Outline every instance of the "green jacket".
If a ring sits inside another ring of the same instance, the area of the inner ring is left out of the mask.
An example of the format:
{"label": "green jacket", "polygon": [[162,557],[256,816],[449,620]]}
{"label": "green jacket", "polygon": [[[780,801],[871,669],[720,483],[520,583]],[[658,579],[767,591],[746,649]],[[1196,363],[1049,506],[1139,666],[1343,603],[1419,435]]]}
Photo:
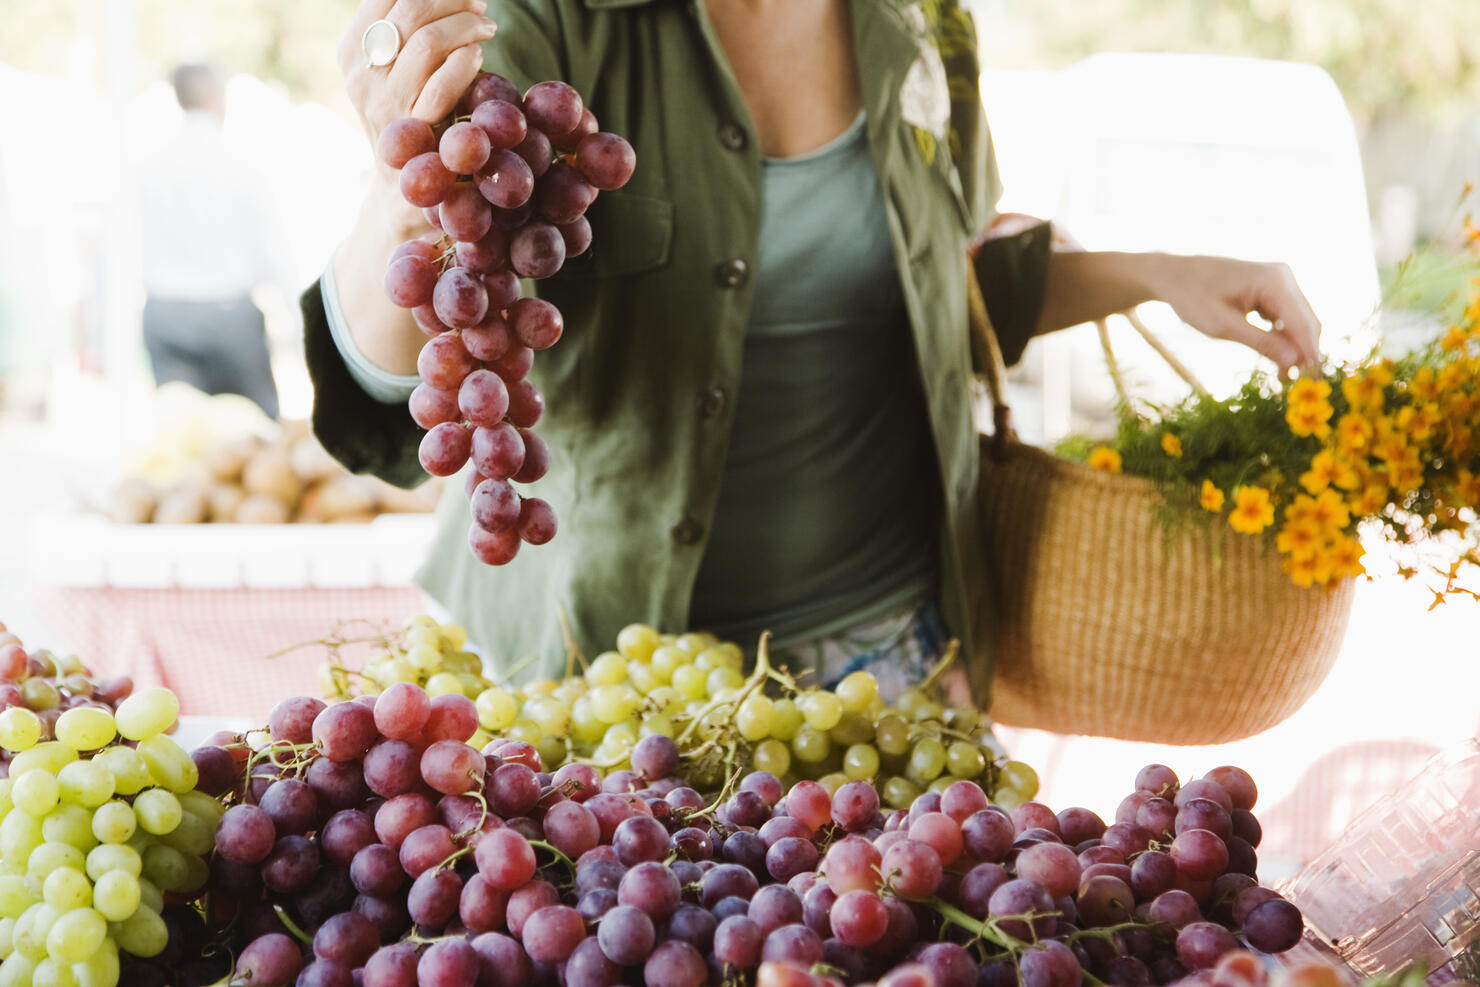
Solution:
{"label": "green jacket", "polygon": [[[604,129],[626,136],[636,148],[638,168],[627,188],[601,194],[589,212],[595,244],[556,276],[533,287],[560,307],[567,323],[563,341],[537,357],[532,376],[548,400],[539,430],[552,448],[551,470],[533,489],[556,508],[561,529],[552,543],[524,549],[508,567],[489,568],[473,560],[465,544],[469,514],[459,481],[440,504],[438,537],[419,579],[500,665],[538,654],[530,674],[554,674],[565,662],[559,608],[586,655],[612,647],[621,626],[639,620],[667,630],[683,630],[722,475],[750,305],[749,262],[755,255],[762,166],[747,111],[700,0],[492,0],[488,13],[500,32],[485,48],[485,67],[524,87],[547,78],[568,81],[582,93]],[[954,0],[852,0],[854,43],[870,148],[881,183],[928,407],[944,495],[940,601],[949,628],[967,643],[987,598],[977,514],[978,458],[965,308],[965,244],[990,218],[1000,187],[979,98],[974,25]],[[351,380],[330,338],[316,287],[304,295],[307,355],[316,390],[313,424],[322,441],[348,468],[410,487],[425,479],[415,456],[421,433],[403,407],[374,403]],[[979,265],[1008,362],[1019,356],[1036,320],[1049,245],[1042,228],[994,246]],[[989,656],[972,656],[980,700],[985,703]]]}

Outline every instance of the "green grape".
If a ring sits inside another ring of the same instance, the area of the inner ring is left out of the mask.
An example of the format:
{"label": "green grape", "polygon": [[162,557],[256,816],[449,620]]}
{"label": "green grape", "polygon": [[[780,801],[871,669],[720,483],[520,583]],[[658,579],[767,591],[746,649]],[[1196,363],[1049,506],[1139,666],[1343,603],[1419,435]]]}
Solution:
{"label": "green grape", "polygon": [[628,749],[639,739],[640,729],[639,721],[629,719],[611,725],[606,731],[603,738],[607,743],[618,743]]}
{"label": "green grape", "polygon": [[470,699],[475,699],[488,684],[480,675],[467,672],[458,672],[455,676],[461,687],[461,694]]}
{"label": "green grape", "polygon": [[641,706],[641,697],[630,686],[613,684],[598,687],[591,691],[592,711],[599,719],[608,724],[616,724],[630,717]]}
{"label": "green grape", "polygon": [[475,654],[459,650],[455,650],[443,657],[443,667],[461,676],[470,676],[481,677],[483,667],[481,659]]}
{"label": "green grape", "polygon": [[122,746],[108,748],[100,752],[91,759],[93,764],[103,766],[113,775],[115,792],[119,795],[135,795],[149,784],[149,770],[141,755],[134,749]]}
{"label": "green grape", "polygon": [[446,672],[439,672],[430,677],[427,681],[424,688],[428,695],[432,697],[443,695],[459,695],[464,693],[463,685],[459,678],[454,674]]}
{"label": "green grape", "polygon": [[14,951],[13,937],[16,918],[0,918],[0,961],[8,958]]}
{"label": "green grape", "polygon": [[445,647],[453,651],[461,651],[465,646],[468,638],[466,629],[457,623],[450,623],[440,624],[437,629],[440,640]]}
{"label": "green grape", "polygon": [[177,797],[169,791],[155,788],[144,791],[136,797],[133,807],[140,828],[145,834],[162,835],[171,831],[178,825],[183,815],[183,810]]}
{"label": "green grape", "polygon": [[93,906],[106,920],[121,923],[134,913],[140,905],[141,895],[139,883],[136,877],[124,871],[114,870],[102,874],[93,890]]}
{"label": "green grape", "polygon": [[836,725],[828,731],[833,742],[844,747],[870,742],[874,739],[875,729],[871,720],[859,711],[845,710]]}
{"label": "green grape", "polygon": [[648,660],[660,644],[660,636],[656,630],[644,624],[632,624],[623,628],[618,634],[616,642],[618,651],[627,659]]}
{"label": "green grape", "polygon": [[594,713],[592,698],[588,694],[580,696],[573,704],[571,711],[572,716],[571,729],[573,737],[582,744],[591,744],[599,742],[608,726]]}
{"label": "green grape", "polygon": [[795,701],[787,696],[774,701],[771,736],[782,741],[791,742],[805,722],[803,715]]}
{"label": "green grape", "polygon": [[528,683],[522,688],[526,698],[537,695],[552,695],[559,685],[555,680],[548,678],[541,678]]}
{"label": "green grape", "polygon": [[743,651],[736,643],[727,641],[714,644],[713,648],[720,653],[721,659],[727,666],[743,670],[745,663],[745,656]]}
{"label": "green grape", "polygon": [[746,698],[735,712],[735,725],[742,738],[749,741],[758,741],[770,735],[773,720],[774,704],[772,700],[759,692],[755,692]]}
{"label": "green grape", "polygon": [[942,794],[952,784],[960,779],[954,776],[947,774],[943,774],[929,784],[927,791]]}
{"label": "green grape", "polygon": [[33,987],[35,980],[35,960],[21,952],[17,951],[8,956],[0,967],[0,987]]}
{"label": "green grape", "polygon": [[719,703],[727,703],[733,705],[740,695],[741,689],[727,686],[709,694],[709,699],[714,702]]}
{"label": "green grape", "polygon": [[879,754],[874,747],[862,744],[855,744],[848,747],[843,757],[843,773],[851,780],[867,780],[878,774],[880,765]]}
{"label": "green grape", "polygon": [[527,719],[519,719],[505,732],[505,736],[509,739],[521,741],[536,746],[543,735],[537,724]]}
{"label": "green grape", "polygon": [[652,669],[650,665],[633,660],[628,663],[626,674],[627,680],[639,693],[645,695],[664,683]]}
{"label": "green grape", "polygon": [[537,725],[544,734],[562,738],[568,734],[571,721],[570,709],[552,696],[534,696],[526,703],[522,714]]}
{"label": "green grape", "polygon": [[421,674],[415,666],[407,658],[393,658],[384,662],[373,679],[384,688],[397,683],[405,683],[416,684],[420,682]]}
{"label": "green grape", "polygon": [[831,743],[826,733],[809,725],[804,725],[797,732],[791,743],[793,753],[797,760],[807,764],[818,764],[826,759],[831,750]]}
{"label": "green grape", "polygon": [[652,710],[661,715],[672,716],[682,711],[686,698],[680,691],[670,685],[661,685],[649,692],[646,698],[649,706]]}
{"label": "green grape", "polygon": [[46,956],[46,937],[59,914],[52,908],[43,902],[32,906],[18,918],[13,938],[16,950],[34,960],[38,961]]}
{"label": "green grape", "polygon": [[915,712],[922,705],[930,700],[917,688],[912,688],[903,691],[894,701],[895,710],[906,719],[914,719]]}
{"label": "green grape", "polygon": [[908,809],[922,792],[921,788],[903,776],[892,776],[886,780],[880,792],[883,802],[892,808],[899,809]]}
{"label": "green grape", "polygon": [[992,802],[1009,812],[1020,805],[1028,799],[1016,790],[1003,787],[996,790],[992,795]]}
{"label": "green grape", "polygon": [[117,844],[126,842],[136,832],[137,822],[132,805],[116,799],[99,806],[92,815],[91,826],[93,834],[100,842]]}
{"label": "green grape", "polygon": [[13,788],[13,782],[9,777],[0,779],[0,819],[13,808],[12,792]]}
{"label": "green grape", "polygon": [[947,753],[947,771],[957,778],[969,779],[977,777],[985,769],[986,757],[978,746],[970,742],[957,740],[951,744]]}
{"label": "green grape", "polygon": [[155,783],[177,794],[193,790],[198,782],[199,774],[193,760],[173,738],[157,734],[140,741],[136,749],[147,765]]}
{"label": "green grape", "polygon": [[906,753],[910,746],[910,728],[906,720],[897,715],[889,714],[879,718],[876,722],[874,742],[879,751],[884,754],[898,756]]}
{"label": "green grape", "polygon": [[58,774],[63,766],[78,759],[78,751],[57,741],[45,741],[16,754],[11,762],[9,778],[16,779],[28,771],[39,769],[53,775]]}
{"label": "green grape", "polygon": [[76,977],[72,971],[70,963],[51,957],[39,961],[35,969],[33,987],[79,987]]}
{"label": "green grape", "polygon": [[597,656],[586,670],[584,678],[591,687],[616,685],[627,680],[628,659],[616,651],[608,651]]}
{"label": "green grape", "polygon": [[162,891],[151,882],[141,877],[139,881],[141,894],[141,907],[146,908],[160,915],[164,906],[164,896]]}
{"label": "green grape", "polygon": [[44,842],[33,850],[27,863],[26,875],[43,882],[56,869],[65,867],[81,871],[85,871],[85,857],[82,851],[70,844],[51,842]]}
{"label": "green grape", "polygon": [[779,778],[785,777],[791,768],[791,753],[786,744],[779,740],[773,738],[763,740],[756,745],[752,755],[752,763],[755,770],[769,772]]}
{"label": "green grape", "polygon": [[807,724],[815,729],[823,731],[830,730],[841,720],[843,708],[841,703],[835,695],[824,691],[810,690],[798,696],[797,704]]}
{"label": "green grape", "polygon": [[670,682],[687,700],[701,700],[707,696],[707,671],[693,664],[688,664],[680,667],[674,671]]}
{"label": "green grape", "polygon": [[227,809],[221,802],[197,790],[189,792],[176,794],[184,812],[195,815],[209,823],[213,830]]}
{"label": "green grape", "polygon": [[[214,846],[214,837],[215,825],[188,811],[184,811],[176,828],[160,837],[160,842],[186,855],[203,856],[209,855]],[[563,744],[560,752],[564,754]]]}
{"label": "green grape", "polygon": [[29,771],[15,780],[12,790],[12,801],[18,809],[34,817],[41,818],[57,805],[60,799],[61,787],[57,777],[45,771]]}
{"label": "green grape", "polygon": [[61,696],[59,691],[54,684],[42,678],[30,678],[19,684],[26,707],[36,711],[42,711],[55,708],[60,704]]}
{"label": "green grape", "polygon": [[111,939],[105,939],[103,947],[82,963],[73,965],[72,969],[77,979],[78,987],[116,987],[120,977],[121,969],[116,946]]}
{"label": "green grape", "polygon": [[162,733],[175,723],[179,714],[179,701],[171,691],[162,687],[150,687],[134,692],[115,708],[114,718],[120,735],[131,740],[142,740]]}
{"label": "green grape", "polygon": [[671,718],[660,714],[652,714],[643,719],[640,727],[639,738],[654,735],[659,735],[671,738],[676,738],[680,731]]}
{"label": "green grape", "polygon": [[430,676],[436,672],[442,662],[442,656],[440,650],[432,643],[423,641],[409,647],[404,654],[397,659],[405,662],[421,675]]}
{"label": "green grape", "polygon": [[139,854],[133,847],[123,844],[109,844],[105,843],[98,846],[88,853],[86,860],[86,872],[89,878],[95,882],[101,879],[102,875],[111,871],[118,871],[127,873],[136,878],[142,874],[142,859]]}
{"label": "green grape", "polygon": [[1028,764],[1015,760],[1007,760],[1000,765],[998,778],[999,788],[1011,789],[1021,796],[1021,801],[1031,800],[1039,791],[1039,781],[1036,771]]}
{"label": "green grape", "polygon": [[706,678],[706,691],[712,697],[718,698],[719,693],[727,689],[739,690],[744,685],[745,679],[739,670],[726,666],[720,666],[710,671]]}
{"label": "green grape", "polygon": [[563,763],[568,755],[568,749],[564,735],[546,734],[535,745],[537,751],[540,755],[543,767],[550,769]]}
{"label": "green grape", "polygon": [[106,710],[93,707],[80,706],[64,711],[55,724],[54,731],[57,739],[80,751],[101,749],[114,739],[116,731],[112,715]]}
{"label": "green grape", "polygon": [[49,843],[64,843],[75,847],[85,853],[98,843],[92,831],[91,824],[92,814],[90,810],[74,804],[61,803],[43,819],[42,824],[44,838]]}
{"label": "green grape", "polygon": [[927,783],[939,776],[946,766],[947,753],[944,744],[934,736],[926,736],[917,739],[909,758],[908,772],[911,779],[919,783]]}
{"label": "green grape", "polygon": [[41,821],[22,811],[12,811],[0,823],[0,856],[6,867],[14,873],[24,873],[30,856],[44,841]]}
{"label": "green grape", "polygon": [[851,780],[846,774],[839,772],[830,772],[822,776],[818,779],[818,783],[826,790],[829,796],[835,795],[839,788],[844,784]]}
{"label": "green grape", "polygon": [[494,732],[505,730],[515,722],[519,709],[519,702],[513,695],[500,688],[489,688],[480,693],[474,701],[480,724],[484,729]]}
{"label": "green grape", "polygon": [[666,683],[671,682],[673,674],[680,668],[690,663],[690,655],[674,646],[662,646],[652,652],[649,667],[654,675],[662,682]]}
{"label": "green grape", "polygon": [[64,912],[91,905],[93,898],[93,886],[84,873],[80,870],[69,867],[59,867],[46,876],[43,883],[43,897],[45,902],[59,912]]}
{"label": "green grape", "polygon": [[149,908],[140,907],[127,919],[117,925],[113,938],[121,949],[136,956],[146,958],[158,955],[165,947],[168,941],[168,929],[158,913]]}
{"label": "green grape", "polygon": [[106,767],[87,761],[78,761],[65,765],[57,777],[62,801],[86,808],[93,808],[101,805],[114,795],[115,787],[114,778]]}
{"label": "green grape", "polygon": [[946,710],[944,720],[950,728],[963,732],[969,732],[981,726],[982,716],[977,710],[966,707],[953,707]]}
{"label": "green grape", "polygon": [[678,636],[674,642],[674,646],[690,655],[698,655],[716,646],[718,642],[712,635],[706,633],[690,632]]}
{"label": "green grape", "polygon": [[834,693],[847,711],[860,712],[866,711],[878,693],[877,681],[872,674],[860,670],[845,676],[834,688]]}
{"label": "green grape", "polygon": [[585,695],[589,690],[588,684],[584,678],[578,677],[572,677],[562,681],[556,689],[551,693],[552,697],[561,701],[570,707],[581,696]]}
{"label": "green grape", "polygon": [[180,892],[190,889],[190,869],[187,856],[170,847],[158,843],[147,848],[142,855],[143,863],[143,876],[164,891]]}
{"label": "green grape", "polygon": [[[409,638],[415,636],[420,640],[439,640],[438,631],[439,625],[435,618],[427,614],[414,614],[406,618],[402,625],[402,633]],[[434,632],[430,639],[424,632]]]}
{"label": "green grape", "polygon": [[940,721],[944,713],[944,708],[938,703],[931,700],[926,700],[917,706],[911,718],[916,722]]}
{"label": "green grape", "polygon": [[18,918],[27,908],[36,903],[36,897],[27,889],[25,878],[19,874],[0,875],[0,916],[9,919]]}

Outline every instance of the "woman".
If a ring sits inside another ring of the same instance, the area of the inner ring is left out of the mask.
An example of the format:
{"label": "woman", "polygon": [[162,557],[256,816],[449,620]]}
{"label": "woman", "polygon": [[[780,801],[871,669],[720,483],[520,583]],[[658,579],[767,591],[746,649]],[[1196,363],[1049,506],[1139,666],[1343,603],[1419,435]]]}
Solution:
{"label": "woman", "polygon": [[[497,0],[364,0],[340,48],[350,94],[372,139],[394,118],[443,118],[482,67],[524,86],[558,78],[579,89],[603,126],[633,142],[639,167],[626,189],[601,195],[590,212],[595,246],[537,289],[565,313],[566,337],[537,360],[533,376],[549,401],[540,429],[556,456],[538,491],[561,513],[560,536],[497,570],[479,565],[465,548],[467,507],[459,492],[443,500],[439,538],[420,580],[498,663],[537,653],[550,671],[563,659],[559,607],[583,650],[607,649],[627,622],[710,629],[750,646],[763,628],[773,631],[777,650],[829,683],[855,667],[870,667],[892,692],[922,677],[950,635],[969,641],[984,587],[976,516],[977,439],[972,421],[963,251],[990,219],[1000,189],[978,96],[974,29],[953,0]],[[1046,227],[990,242],[978,263],[1009,362],[1032,336],[1162,298],[1198,330],[1252,346],[1284,368],[1315,362],[1318,324],[1284,266],[1157,254],[1051,254]],[[328,448],[351,468],[409,485],[423,478],[414,453],[420,435],[404,408],[423,334],[384,297],[380,279],[392,248],[428,227],[382,166],[322,285],[305,295],[310,367],[316,380],[315,426]],[[389,67],[367,66],[360,39],[378,18],[394,23],[404,44]],[[1251,310],[1283,323],[1283,333],[1264,332],[1246,321]]]}

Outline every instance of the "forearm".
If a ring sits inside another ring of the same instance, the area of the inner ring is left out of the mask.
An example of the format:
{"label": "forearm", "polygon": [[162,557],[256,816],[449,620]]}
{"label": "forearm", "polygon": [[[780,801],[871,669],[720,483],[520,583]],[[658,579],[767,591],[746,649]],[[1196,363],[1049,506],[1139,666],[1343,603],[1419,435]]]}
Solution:
{"label": "forearm", "polygon": [[1168,255],[1157,253],[1092,252],[1054,252],[1047,268],[1043,299],[1035,334],[1041,334],[1101,319],[1159,297],[1158,285],[1162,283],[1168,263]]}
{"label": "forearm", "polygon": [[339,247],[332,261],[340,308],[357,348],[370,362],[394,374],[415,374],[417,356],[425,338],[408,311],[395,305],[387,298],[382,282],[389,256],[399,244],[431,229],[419,210],[405,203],[394,184],[377,174],[363,204],[353,232]]}

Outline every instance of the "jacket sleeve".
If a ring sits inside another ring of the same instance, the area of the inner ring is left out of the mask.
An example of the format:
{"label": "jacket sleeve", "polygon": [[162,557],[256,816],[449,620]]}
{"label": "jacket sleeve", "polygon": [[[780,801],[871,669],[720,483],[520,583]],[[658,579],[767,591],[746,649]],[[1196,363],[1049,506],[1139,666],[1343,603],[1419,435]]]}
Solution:
{"label": "jacket sleeve", "polygon": [[[403,403],[385,404],[374,399],[355,381],[332,338],[319,283],[314,283],[301,297],[306,360],[314,391],[312,426],[319,440],[330,453],[352,472],[372,474],[397,486],[411,488],[429,479],[418,462],[417,452],[423,431],[414,423]],[[486,15],[499,27],[496,37],[484,45],[484,69],[507,77],[522,90],[536,82],[560,78],[565,74],[558,52],[561,27],[555,5],[548,0],[492,0]]]}
{"label": "jacket sleeve", "polygon": [[[936,30],[936,42],[946,68],[951,101],[951,150],[975,230],[985,230],[995,216],[1003,189],[990,131],[980,96],[980,69],[975,26],[969,13],[952,1],[944,4]],[[1007,365],[1016,364],[1033,334],[1041,308],[1052,241],[1047,223],[1018,234],[990,240],[978,254],[976,267],[984,298]]]}

